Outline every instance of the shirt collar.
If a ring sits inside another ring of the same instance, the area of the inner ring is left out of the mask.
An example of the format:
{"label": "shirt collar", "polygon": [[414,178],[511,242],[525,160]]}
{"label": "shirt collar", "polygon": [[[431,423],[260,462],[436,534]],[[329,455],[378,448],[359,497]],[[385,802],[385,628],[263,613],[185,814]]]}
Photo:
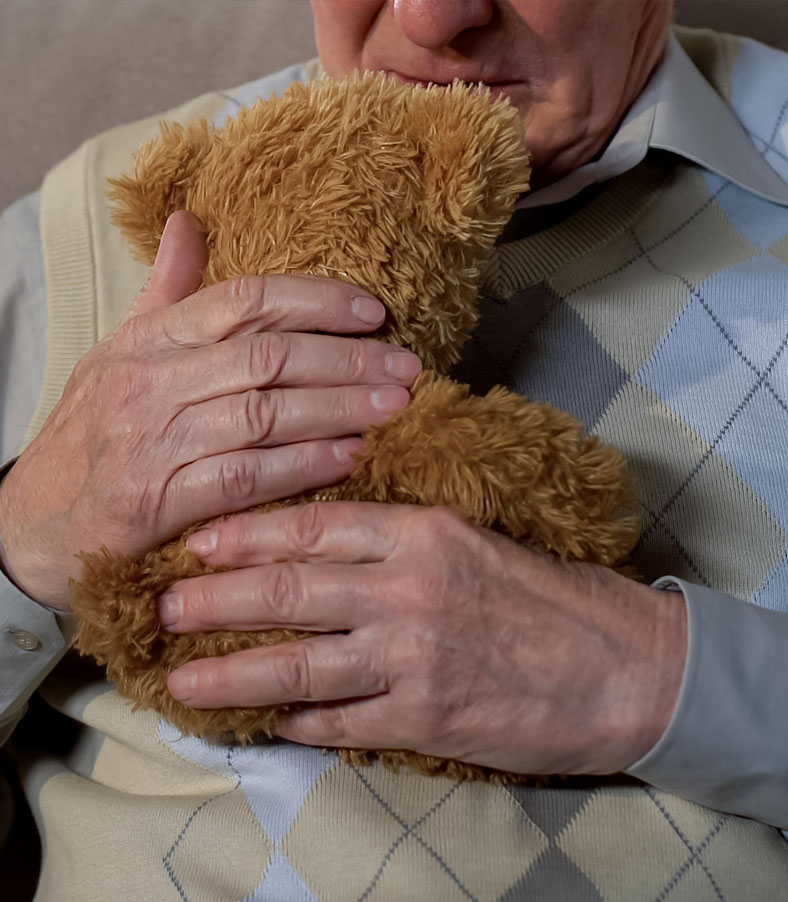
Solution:
{"label": "shirt collar", "polygon": [[516,210],[561,203],[574,197],[587,187],[622,174],[640,164],[650,148],[670,151],[720,175],[752,193],[782,205],[788,205],[788,185],[764,160],[731,109],[695,67],[672,32],[668,40],[665,57],[624,119],[615,135],[600,158],[577,169],[558,181],[526,196],[516,204]]}

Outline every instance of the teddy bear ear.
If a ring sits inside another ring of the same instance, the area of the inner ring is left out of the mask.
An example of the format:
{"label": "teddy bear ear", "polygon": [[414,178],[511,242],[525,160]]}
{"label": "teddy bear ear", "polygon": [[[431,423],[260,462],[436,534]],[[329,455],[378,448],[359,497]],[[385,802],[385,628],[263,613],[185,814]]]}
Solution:
{"label": "teddy bear ear", "polygon": [[203,117],[185,126],[172,122],[161,122],[159,136],[143,145],[135,156],[133,174],[108,180],[107,195],[111,205],[111,222],[120,228],[132,248],[136,259],[149,265],[153,264],[167,218],[176,210],[188,208],[187,199],[189,188],[210,146],[212,127]]}
{"label": "teddy bear ear", "polygon": [[418,91],[420,102],[413,105],[411,127],[424,149],[424,205],[422,209],[422,226],[463,241],[472,240],[491,244],[510,216],[513,203],[517,196],[528,189],[530,172],[528,154],[525,148],[523,123],[518,111],[504,98],[492,99],[488,88],[455,82],[449,89],[432,87]]}
{"label": "teddy bear ear", "polygon": [[386,339],[416,350],[426,365],[444,374],[460,357],[460,349],[477,321],[477,295],[492,244],[511,216],[518,196],[529,188],[529,154],[525,146],[523,122],[516,108],[503,98],[492,100],[488,88],[469,86],[457,81],[449,88],[438,86],[390,89],[399,91],[384,108],[383,149],[397,155],[382,171],[404,172],[403,186],[413,185],[412,192],[393,186],[384,214],[397,217],[397,222],[387,232],[396,236],[390,253],[396,294],[390,298],[379,292],[388,308]]}

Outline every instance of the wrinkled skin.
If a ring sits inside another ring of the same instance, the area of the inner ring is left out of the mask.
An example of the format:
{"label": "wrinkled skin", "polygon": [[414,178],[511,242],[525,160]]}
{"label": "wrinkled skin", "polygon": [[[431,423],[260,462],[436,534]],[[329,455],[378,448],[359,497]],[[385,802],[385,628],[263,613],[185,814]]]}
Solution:
{"label": "wrinkled skin", "polygon": [[[592,565],[567,564],[533,553],[446,510],[347,503],[291,509],[253,518],[244,514],[194,535],[191,546],[210,563],[239,569],[179,583],[161,600],[161,619],[171,629],[303,627],[323,634],[301,642],[190,663],[170,676],[171,693],[196,707],[316,702],[282,722],[282,736],[317,746],[404,748],[519,772],[608,773],[626,768],[651,748],[666,728],[678,695],[686,651],[686,615],[682,596],[650,589]],[[20,587],[43,603],[68,608],[68,578],[77,574],[73,553],[106,545],[113,551],[139,554],[191,524],[341,479],[350,471],[359,433],[403,406],[420,364],[408,353],[338,335],[373,331],[383,318],[383,307],[366,298],[364,320],[352,299],[364,292],[330,280],[289,277],[243,278],[198,291],[206,250],[195,218],[177,213],[168,224],[152,278],[132,305],[127,321],[79,362],[58,407],[0,487],[0,562]],[[661,55],[670,0],[523,0],[507,3],[478,0],[313,0],[319,49],[330,73],[361,67],[384,68],[415,80],[447,82],[455,77],[501,83],[525,118],[538,183],[548,182],[598,155]]]}
{"label": "wrinkled skin", "polygon": [[181,212],[170,218],[151,280],[135,300],[124,323],[79,361],[60,401],[42,430],[0,486],[0,532],[8,572],[29,595],[54,607],[69,607],[68,579],[78,574],[75,552],[106,546],[116,552],[137,555],[202,519],[334,482],[352,471],[352,454],[361,446],[356,434],[406,405],[409,387],[421,367],[416,355],[378,342],[305,334],[310,332],[353,333],[371,331],[383,321],[384,307],[360,288],[337,281],[310,277],[274,276],[236,279],[198,291],[206,253],[203,236],[193,215]]}

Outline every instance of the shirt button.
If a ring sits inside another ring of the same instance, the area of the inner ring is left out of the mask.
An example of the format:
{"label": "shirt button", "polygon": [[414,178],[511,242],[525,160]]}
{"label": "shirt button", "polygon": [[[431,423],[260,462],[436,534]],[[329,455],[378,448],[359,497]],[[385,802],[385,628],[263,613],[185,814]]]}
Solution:
{"label": "shirt button", "polygon": [[31,632],[24,630],[13,630],[13,639],[17,647],[22,650],[29,651],[35,651],[41,644],[39,638]]}

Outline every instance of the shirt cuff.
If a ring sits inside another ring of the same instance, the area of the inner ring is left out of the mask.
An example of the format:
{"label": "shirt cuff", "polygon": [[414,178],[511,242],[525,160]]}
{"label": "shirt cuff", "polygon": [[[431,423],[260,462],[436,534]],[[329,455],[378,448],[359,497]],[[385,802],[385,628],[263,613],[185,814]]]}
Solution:
{"label": "shirt cuff", "polygon": [[788,614],[762,608],[726,594],[666,576],[652,585],[657,588],[683,592],[688,612],[688,653],[678,700],[669,725],[655,746],[625,772],[645,782],[714,809],[753,818],[784,830],[788,828],[788,680],[785,673],[788,654]]}
{"label": "shirt cuff", "polygon": [[[73,616],[47,608],[21,592],[0,568],[0,746],[4,743],[25,711],[28,699],[69,648],[76,631],[76,622]],[[10,468],[10,464],[0,469],[0,481]]]}

